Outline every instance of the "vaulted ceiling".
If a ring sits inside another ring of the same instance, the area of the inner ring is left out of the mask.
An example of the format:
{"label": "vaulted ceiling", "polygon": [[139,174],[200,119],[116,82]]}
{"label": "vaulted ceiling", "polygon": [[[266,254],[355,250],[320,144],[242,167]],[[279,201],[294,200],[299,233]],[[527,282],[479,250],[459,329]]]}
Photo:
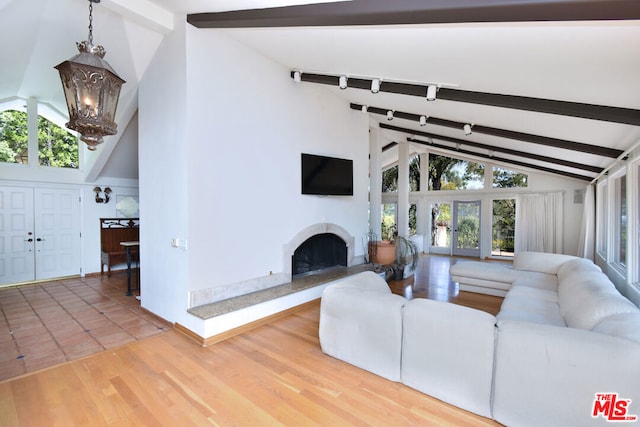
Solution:
{"label": "vaulted ceiling", "polygon": [[[319,85],[343,98],[346,105],[359,112],[364,105],[390,141],[410,140],[445,150],[589,180],[619,160],[640,138],[640,3],[636,0],[359,0],[304,5],[294,0],[143,0],[133,3],[122,0],[103,0],[94,9],[94,39],[108,49],[106,58],[125,80],[119,113],[121,130],[135,114],[137,85],[164,35],[173,29],[173,16],[186,20],[202,31],[220,31],[283,65],[283,74],[293,80],[293,71],[302,71],[300,85]],[[34,96],[64,111],[64,100],[53,66],[73,55],[75,42],[86,38],[87,0],[40,0],[38,9],[21,0],[0,0],[0,50],[3,55],[0,85],[0,102],[15,96]],[[426,101],[426,86],[433,83],[439,87],[436,101]],[[370,91],[372,79],[381,79],[380,91],[375,94]],[[348,76],[346,90],[338,89],[338,76]],[[472,133],[466,136],[462,125],[472,125]],[[426,125],[420,126],[420,116],[428,117]],[[387,120],[387,111],[393,111],[394,120]]]}

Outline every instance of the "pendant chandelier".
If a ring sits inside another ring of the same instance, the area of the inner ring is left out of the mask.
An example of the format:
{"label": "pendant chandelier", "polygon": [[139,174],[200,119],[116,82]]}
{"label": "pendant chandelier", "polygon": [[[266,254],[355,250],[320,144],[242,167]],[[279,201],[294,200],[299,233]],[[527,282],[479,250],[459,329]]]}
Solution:
{"label": "pendant chandelier", "polygon": [[103,58],[107,51],[101,46],[93,46],[92,21],[93,2],[98,4],[101,0],[89,0],[89,29],[88,40],[76,43],[80,53],[55,67],[59,71],[65,95],[70,120],[65,126],[80,133],[80,139],[86,143],[89,150],[95,150],[97,146],[103,142],[103,136],[117,134],[117,125],[114,120],[119,96],[122,85],[125,81],[119,77],[107,62]]}

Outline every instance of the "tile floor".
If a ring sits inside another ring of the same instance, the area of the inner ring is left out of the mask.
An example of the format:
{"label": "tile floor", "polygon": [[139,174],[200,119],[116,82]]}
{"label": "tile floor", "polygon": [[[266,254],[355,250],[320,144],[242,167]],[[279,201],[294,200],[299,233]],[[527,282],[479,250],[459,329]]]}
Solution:
{"label": "tile floor", "polygon": [[0,381],[76,359],[101,351],[109,349],[171,329],[171,324],[140,308],[140,302],[133,296],[126,296],[126,273],[117,271],[109,278],[100,275],[81,278],[73,278],[0,289]]}

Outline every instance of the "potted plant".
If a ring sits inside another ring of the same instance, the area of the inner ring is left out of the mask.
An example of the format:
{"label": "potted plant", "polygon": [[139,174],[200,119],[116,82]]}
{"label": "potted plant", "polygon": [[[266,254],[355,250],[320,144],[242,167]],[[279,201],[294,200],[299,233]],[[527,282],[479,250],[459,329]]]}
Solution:
{"label": "potted plant", "polygon": [[395,245],[392,240],[378,240],[376,234],[371,230],[368,235],[368,249],[369,261],[374,264],[387,265],[393,264],[396,257],[395,254]]}
{"label": "potted plant", "polygon": [[395,246],[395,261],[392,267],[394,278],[394,280],[402,280],[404,277],[404,273],[407,266],[412,273],[416,269],[419,257],[417,246],[415,243],[408,238],[401,236],[396,236],[393,242]]}

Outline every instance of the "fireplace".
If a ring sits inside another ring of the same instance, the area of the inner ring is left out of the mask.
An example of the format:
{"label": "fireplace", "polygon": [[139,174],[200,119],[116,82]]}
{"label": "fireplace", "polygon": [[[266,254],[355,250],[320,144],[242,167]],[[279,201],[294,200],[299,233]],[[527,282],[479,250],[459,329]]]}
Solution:
{"label": "fireplace", "polygon": [[321,233],[310,237],[301,244],[294,252],[292,256],[292,276],[296,276],[313,272],[327,268],[337,266],[347,266],[347,246],[345,241],[338,236],[332,233]]}
{"label": "fireplace", "polygon": [[[329,257],[339,259],[339,261],[329,262],[333,265],[344,266],[348,267],[354,265],[354,257],[355,239],[347,230],[337,224],[327,223],[315,223],[302,229],[292,236],[291,240],[283,245],[283,266],[282,270],[283,274],[287,275],[289,281],[296,275],[301,276],[310,272],[312,268],[300,267],[302,264],[308,264],[323,265],[319,268],[326,268],[327,261],[318,262],[315,259],[312,263],[307,259],[298,263],[294,258],[297,250],[316,236],[323,235],[320,239],[325,240],[331,240],[330,244],[339,244],[346,253],[346,259],[344,253],[338,256],[332,255]],[[297,273],[297,270],[307,269],[310,271]],[[313,247],[317,243],[308,243]],[[312,260],[317,256],[312,255]],[[325,235],[331,235],[329,238]],[[322,245],[327,242],[321,242]],[[306,258],[310,258],[307,254]],[[294,267],[297,263],[298,267]]]}

